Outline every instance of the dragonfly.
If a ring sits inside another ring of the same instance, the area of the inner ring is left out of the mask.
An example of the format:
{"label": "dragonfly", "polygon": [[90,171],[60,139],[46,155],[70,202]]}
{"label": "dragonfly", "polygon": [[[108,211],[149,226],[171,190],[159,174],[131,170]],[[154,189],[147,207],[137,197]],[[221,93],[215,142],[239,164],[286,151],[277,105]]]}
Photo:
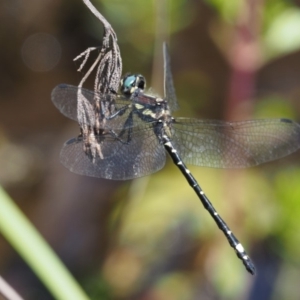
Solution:
{"label": "dragonfly", "polygon": [[65,84],[58,85],[52,92],[52,101],[62,114],[71,119],[78,122],[78,105],[78,94],[87,104],[84,112],[86,125],[85,132],[81,129],[80,135],[69,140],[64,144],[60,154],[60,162],[72,172],[83,175],[114,180],[129,180],[154,173],[162,169],[166,161],[166,153],[168,153],[185,178],[228,241],[250,274],[255,274],[255,267],[245,249],[219,214],[203,191],[195,178],[185,164],[217,168],[239,168],[250,167],[286,156],[299,149],[300,145],[300,125],[293,121],[285,118],[271,119],[263,119],[235,122],[227,122],[212,120],[202,120],[191,118],[173,117],[172,112],[178,108],[177,99],[173,82],[167,45],[163,44],[164,64],[164,98],[145,93],[146,80],[141,74],[126,74],[121,81],[119,93],[113,92],[101,94],[83,88]]}

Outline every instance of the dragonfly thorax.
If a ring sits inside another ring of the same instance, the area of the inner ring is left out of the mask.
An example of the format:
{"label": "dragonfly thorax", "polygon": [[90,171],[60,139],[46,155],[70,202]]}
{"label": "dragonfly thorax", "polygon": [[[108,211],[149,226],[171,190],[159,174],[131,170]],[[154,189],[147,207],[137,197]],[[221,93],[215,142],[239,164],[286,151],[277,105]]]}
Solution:
{"label": "dragonfly thorax", "polygon": [[171,118],[168,104],[166,100],[161,98],[150,95],[143,93],[146,86],[146,81],[143,75],[137,74],[131,74],[127,73],[121,81],[121,91],[124,95],[132,100],[136,113],[145,120],[149,122],[155,120],[165,122]]}

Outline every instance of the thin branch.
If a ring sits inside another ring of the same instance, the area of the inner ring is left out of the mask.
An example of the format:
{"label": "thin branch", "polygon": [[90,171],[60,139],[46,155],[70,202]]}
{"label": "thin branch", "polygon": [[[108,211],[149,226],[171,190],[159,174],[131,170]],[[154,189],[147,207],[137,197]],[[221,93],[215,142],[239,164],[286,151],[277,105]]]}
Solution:
{"label": "thin branch", "polygon": [[[92,4],[89,0],[82,0],[90,10],[103,25],[104,27],[104,32],[102,46],[100,47],[93,47],[89,48],[76,57],[74,60],[77,60],[83,57],[85,57],[79,69],[80,72],[87,62],[88,59],[91,52],[100,48],[100,52],[96,60],[79,83],[79,87],[82,87],[84,83],[90,75],[96,68],[97,64],[99,63],[96,74],[94,87],[94,91],[98,93],[109,93],[112,91],[116,92],[118,89],[121,77],[122,69],[122,61],[119,48],[117,41],[117,37],[115,32],[110,24],[100,13]],[[109,57],[108,53],[112,53],[109,60],[102,59],[105,57]],[[100,73],[100,69],[102,72]]]}
{"label": "thin branch", "polygon": [[[78,70],[80,71],[83,69],[87,62],[91,52],[100,49],[98,56],[92,65],[83,77],[78,86],[79,88],[83,87],[83,85],[94,70],[96,71],[94,83],[95,101],[95,107],[91,108],[88,100],[84,96],[81,89],[78,88],[77,97],[77,115],[79,124],[82,129],[84,139],[90,136],[91,138],[90,125],[98,131],[100,124],[94,123],[99,119],[100,99],[104,97],[107,102],[112,102],[118,90],[121,78],[122,68],[122,61],[119,48],[117,41],[117,37],[115,32],[110,24],[92,4],[89,0],[82,0],[85,4],[96,17],[104,26],[104,32],[102,40],[102,47],[93,47],[89,48],[77,56],[74,60],[77,60],[83,57],[83,61]],[[91,123],[87,123],[87,119],[96,121]]]}

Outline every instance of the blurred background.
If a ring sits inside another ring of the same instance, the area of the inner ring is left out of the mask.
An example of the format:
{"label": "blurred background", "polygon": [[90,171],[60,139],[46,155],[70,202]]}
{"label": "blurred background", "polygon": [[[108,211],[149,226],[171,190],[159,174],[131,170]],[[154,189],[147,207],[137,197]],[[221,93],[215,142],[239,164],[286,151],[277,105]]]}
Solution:
{"label": "blurred background", "polygon": [[[103,27],[80,0],[9,1],[5,0],[0,2],[0,183],[46,239],[92,299],[182,300],[187,299],[241,299],[254,300],[300,299],[300,151],[286,158],[257,167],[243,170],[217,170],[189,166],[192,172],[216,208],[246,248],[258,269],[255,278],[248,274],[228,243],[183,177],[168,158],[165,169],[151,176],[124,182],[84,177],[71,173],[59,163],[59,153],[64,141],[79,134],[78,125],[60,114],[51,101],[51,91],[59,83],[78,84],[85,73],[76,72],[81,63],[72,60],[86,48],[101,45]],[[300,120],[300,1],[272,0],[189,0],[149,1],[93,0],[92,2],[111,24],[117,33],[123,62],[123,72],[137,72],[143,74],[154,91],[161,92],[162,80],[162,40],[166,39],[170,46],[171,63],[180,109],[175,115],[205,119],[238,120],[258,118],[283,117]],[[26,299],[53,299],[34,274],[1,235],[0,237],[0,274]]]}

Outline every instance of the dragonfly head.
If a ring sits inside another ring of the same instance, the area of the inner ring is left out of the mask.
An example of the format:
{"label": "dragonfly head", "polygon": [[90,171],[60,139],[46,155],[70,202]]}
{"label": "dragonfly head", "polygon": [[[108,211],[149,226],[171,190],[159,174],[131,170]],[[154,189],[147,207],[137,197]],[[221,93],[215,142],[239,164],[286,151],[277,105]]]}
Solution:
{"label": "dragonfly head", "polygon": [[130,97],[133,93],[135,90],[140,89],[142,92],[145,88],[146,86],[146,82],[145,77],[139,74],[127,74],[122,78],[121,83],[121,92],[126,96]]}

